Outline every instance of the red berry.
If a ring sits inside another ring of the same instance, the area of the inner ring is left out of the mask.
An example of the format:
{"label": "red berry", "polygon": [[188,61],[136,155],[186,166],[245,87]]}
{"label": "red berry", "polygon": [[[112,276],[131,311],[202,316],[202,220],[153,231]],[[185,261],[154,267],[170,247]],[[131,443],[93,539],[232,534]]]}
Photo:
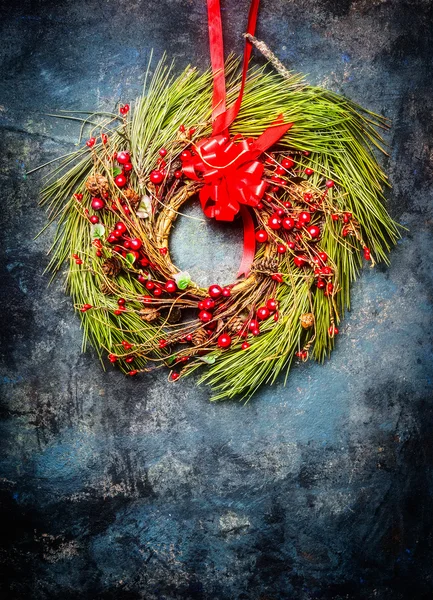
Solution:
{"label": "red berry", "polygon": [[122,312],[122,311],[119,307],[119,309],[114,310],[114,314],[117,316],[119,316]]}
{"label": "red berry", "polygon": [[137,277],[137,279],[141,284],[145,284],[145,283],[147,280],[143,275],[139,274]]}
{"label": "red berry", "polygon": [[114,181],[117,186],[117,187],[121,188],[125,186],[127,182],[126,176],[122,174],[118,174],[114,179]]}
{"label": "red berry", "polygon": [[181,153],[180,157],[182,161],[185,161],[190,159],[191,157],[191,152],[187,150],[185,150]]}
{"label": "red berry", "polygon": [[101,250],[97,250],[96,252],[96,256],[99,257],[103,256],[102,255],[102,254]]}
{"label": "red berry", "polygon": [[294,250],[296,247],[296,243],[293,241],[289,241],[288,244],[287,243],[289,249]]}
{"label": "red berry", "polygon": [[282,220],[282,224],[283,228],[287,230],[291,230],[294,228],[295,224],[295,223],[294,219],[290,217],[287,217]]}
{"label": "red berry", "polygon": [[352,213],[348,212],[345,212],[343,215],[343,222],[347,224],[350,220],[352,217]]}
{"label": "red berry", "polygon": [[282,160],[282,163],[281,163],[285,170],[286,169],[291,169],[294,165],[295,164],[293,160],[289,158],[286,158]]}
{"label": "red berry", "polygon": [[142,245],[142,241],[141,240],[137,238],[134,238],[130,240],[130,247],[134,250],[138,250],[140,249]]}
{"label": "red berry", "polygon": [[332,220],[337,221],[339,220],[339,215],[337,214],[332,214],[331,216]]}
{"label": "red berry", "polygon": [[163,248],[159,248],[159,251],[161,255],[165,256],[167,254],[168,250],[168,248],[166,247],[161,247]]}
{"label": "red berry", "polygon": [[75,193],[77,194],[74,194],[74,198],[78,201],[81,201],[83,197],[83,194],[79,193]]}
{"label": "red berry", "polygon": [[339,332],[338,328],[334,325],[331,325],[328,330],[328,334],[332,337],[333,337],[339,333]]}
{"label": "red berry", "polygon": [[267,300],[266,305],[266,306],[269,310],[273,312],[274,311],[278,308],[278,303],[276,299],[272,298],[271,298]]}
{"label": "red berry", "polygon": [[331,188],[334,187],[335,183],[333,182],[335,181],[329,180],[327,181],[326,182],[326,186],[327,188]]}
{"label": "red berry", "polygon": [[126,304],[126,300],[123,298],[119,298],[117,302],[119,306],[124,306]]}
{"label": "red berry", "polygon": [[185,131],[185,127],[182,123],[179,128],[179,131],[182,133],[186,132]]}
{"label": "red berry", "polygon": [[117,362],[118,358],[117,356],[113,354],[109,354],[108,357],[109,361],[112,363],[113,363]]}
{"label": "red berry", "polygon": [[249,330],[252,331],[259,328],[259,322],[257,320],[253,319],[251,319],[248,328],[249,326]]}
{"label": "red berry", "polygon": [[181,170],[176,170],[174,173],[174,175],[176,179],[180,179],[181,178],[183,174]]}
{"label": "red berry", "polygon": [[132,171],[133,169],[133,167],[132,163],[126,163],[123,167],[123,171],[127,173]]}
{"label": "red berry", "polygon": [[92,224],[96,224],[99,223],[99,217],[96,215],[92,215],[89,219]]}
{"label": "red berry", "polygon": [[226,297],[230,297],[231,295],[231,289],[228,287],[224,287],[222,291],[222,296]]}
{"label": "red berry", "polygon": [[85,312],[93,307],[91,306],[93,305],[88,304],[84,304],[82,308],[80,310],[81,312]]}
{"label": "red berry", "polygon": [[318,255],[321,261],[325,263],[327,261],[328,257],[328,255],[324,252],[319,252]]}
{"label": "red berry", "polygon": [[270,312],[268,308],[264,306],[263,307],[259,307],[257,310],[257,317],[259,320],[263,320],[267,319],[270,315]]}
{"label": "red berry", "polygon": [[287,247],[283,244],[278,244],[277,247],[277,251],[279,254],[283,254],[287,251]]}
{"label": "red berry", "polygon": [[118,163],[123,165],[129,163],[130,163],[130,155],[129,153],[125,151],[118,152],[116,158]]}
{"label": "red berry", "polygon": [[318,289],[324,289],[326,286],[326,282],[322,279],[318,279],[316,284]]}
{"label": "red berry", "polygon": [[320,228],[318,226],[314,225],[308,227],[307,230],[310,236],[314,239],[319,237],[321,232]]}
{"label": "red berry", "polygon": [[299,221],[305,224],[309,223],[311,219],[311,214],[308,212],[304,211],[299,214]]}
{"label": "red berry", "polygon": [[167,154],[167,150],[165,148],[161,148],[159,151],[159,153],[161,157],[165,157]]}
{"label": "red berry", "polygon": [[212,320],[212,314],[209,312],[205,310],[201,310],[198,316],[198,317],[202,322],[207,323]]}
{"label": "red berry", "polygon": [[255,328],[251,330],[252,335],[257,336],[260,334],[260,330],[259,328]]}
{"label": "red berry", "polygon": [[263,243],[267,241],[268,239],[268,233],[264,230],[258,230],[255,235],[256,240],[260,243]]}
{"label": "red berry", "polygon": [[304,266],[307,264],[307,260],[305,256],[302,256],[298,255],[294,257],[294,264],[299,268]]}
{"label": "red berry", "polygon": [[114,233],[110,233],[107,239],[107,242],[110,243],[116,243],[118,239],[116,235]]}
{"label": "red berry", "polygon": [[278,321],[279,317],[279,313],[277,312],[276,311],[273,317],[273,319],[275,322]]}
{"label": "red berry", "polygon": [[220,348],[228,348],[231,344],[231,337],[227,334],[221,334],[218,338],[218,339],[217,343]]}
{"label": "red berry", "polygon": [[371,258],[370,250],[369,248],[365,246],[363,249],[363,252],[365,260],[370,260]]}
{"label": "red berry", "polygon": [[93,147],[96,141],[97,140],[93,137],[90,138],[90,139],[86,141],[86,145],[90,148]]}
{"label": "red berry", "polygon": [[156,297],[160,297],[163,293],[163,291],[162,287],[156,285],[153,291],[153,295]]}
{"label": "red berry", "polygon": [[163,173],[159,170],[153,170],[150,175],[150,179],[152,183],[156,184],[160,184],[163,181],[164,177]]}
{"label": "red berry", "polygon": [[137,375],[138,371],[136,370],[133,370],[129,371],[128,375],[130,376],[134,376]]}
{"label": "red berry", "polygon": [[270,216],[268,220],[268,224],[271,229],[276,230],[280,229],[281,225],[281,220],[278,215],[274,213],[274,214]]}
{"label": "red berry", "polygon": [[155,287],[155,283],[153,281],[149,280],[147,281],[146,282],[145,287],[150,291],[154,289]]}
{"label": "red berry", "polygon": [[281,166],[279,166],[275,169],[275,173],[279,175],[283,175],[285,173],[286,169]]}
{"label": "red berry", "polygon": [[283,278],[282,274],[278,273],[276,273],[271,276],[272,280],[277,281],[279,283],[283,283]]}
{"label": "red berry", "polygon": [[311,201],[313,197],[313,194],[310,192],[305,192],[303,196],[305,201],[307,203]]}
{"label": "red berry", "polygon": [[178,372],[172,372],[170,378],[173,381],[175,381],[179,379],[180,375]]}
{"label": "red berry", "polygon": [[119,221],[115,225],[115,231],[120,232],[118,233],[123,234],[125,233],[127,229],[125,224],[124,223]]}
{"label": "red berry", "polygon": [[[209,311],[210,310],[212,310],[215,306],[215,300],[212,298],[206,298],[201,302],[199,304],[199,308],[202,308]],[[200,305],[201,303],[202,307]]]}
{"label": "red berry", "polygon": [[308,176],[312,175],[314,172],[314,170],[310,168],[306,168],[305,171],[305,175]]}
{"label": "red berry", "polygon": [[168,293],[172,293],[176,292],[177,288],[177,285],[175,281],[173,280],[167,280],[167,282],[165,284],[164,288]]}
{"label": "red berry", "polygon": [[242,350],[246,350],[246,349],[250,348],[250,344],[247,342],[243,342],[241,346]]}
{"label": "red berry", "polygon": [[333,272],[331,267],[327,266],[326,266],[321,269],[322,274],[329,275]]}
{"label": "red berry", "polygon": [[219,298],[222,294],[222,290],[221,286],[214,284],[215,285],[211,285],[208,289],[209,296],[214,299],[215,299]]}
{"label": "red berry", "polygon": [[93,209],[94,210],[102,210],[105,206],[105,202],[100,198],[96,198],[96,197],[92,199],[91,206]]}

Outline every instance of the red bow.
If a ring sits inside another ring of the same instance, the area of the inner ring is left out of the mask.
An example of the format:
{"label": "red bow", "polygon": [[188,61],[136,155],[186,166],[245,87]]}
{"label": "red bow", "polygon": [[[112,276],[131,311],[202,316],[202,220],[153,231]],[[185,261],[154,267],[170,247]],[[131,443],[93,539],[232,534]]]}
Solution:
{"label": "red bow", "polygon": [[232,221],[240,209],[240,204],[256,207],[263,196],[267,185],[262,179],[264,169],[263,164],[256,160],[258,152],[254,147],[254,142],[248,142],[244,139],[237,139],[229,140],[228,136],[218,135],[210,138],[205,138],[199,141],[195,147],[195,154],[183,160],[183,171],[190,179],[201,180],[204,184],[200,191],[200,197],[201,205],[206,216],[217,220]]}

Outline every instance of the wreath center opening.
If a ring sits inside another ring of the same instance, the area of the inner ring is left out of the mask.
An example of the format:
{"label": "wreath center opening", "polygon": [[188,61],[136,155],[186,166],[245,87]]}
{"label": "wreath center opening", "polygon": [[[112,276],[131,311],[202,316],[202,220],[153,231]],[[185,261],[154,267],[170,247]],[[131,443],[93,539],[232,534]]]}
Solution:
{"label": "wreath center opening", "polygon": [[242,221],[237,218],[232,222],[219,222],[214,219],[209,219],[204,216],[198,198],[195,196],[180,208],[180,213],[171,230],[169,240],[170,253],[174,264],[180,269],[189,272],[193,281],[199,286],[206,287],[214,283],[227,284],[235,281],[243,250],[243,232]]}

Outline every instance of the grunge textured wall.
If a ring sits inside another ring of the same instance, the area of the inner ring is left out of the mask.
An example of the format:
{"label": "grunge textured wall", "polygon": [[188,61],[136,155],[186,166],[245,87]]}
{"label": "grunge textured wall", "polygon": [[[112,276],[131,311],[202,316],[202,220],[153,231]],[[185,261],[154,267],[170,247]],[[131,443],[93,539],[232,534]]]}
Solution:
{"label": "grunge textured wall", "polygon": [[[92,351],[80,355],[81,333],[69,299],[63,295],[60,279],[49,287],[44,273],[52,231],[34,241],[46,218],[37,204],[41,175],[26,176],[26,171],[73,148],[79,132],[74,123],[55,120],[43,114],[65,109],[113,109],[117,100],[127,102],[140,93],[151,48],[158,59],[165,50],[177,60],[178,70],[190,62],[204,68],[208,60],[205,0],[73,0],[69,2],[27,1],[1,4],[2,79],[0,87],[2,310],[0,392],[2,396],[0,488],[2,513],[1,598],[25,600],[280,600],[339,599],[420,600],[432,597],[432,477],[433,441],[432,292],[432,185],[433,181],[432,4],[429,0],[263,0],[258,33],[290,68],[307,73],[309,82],[329,87],[392,119],[386,168],[393,188],[388,194],[390,214],[407,228],[391,256],[391,267],[366,268],[353,290],[351,311],[343,322],[333,358],[323,365],[308,363],[294,369],[287,384],[263,389],[247,407],[234,403],[210,404],[207,388],[196,388],[193,379],[170,385],[163,374],[130,380],[111,368],[104,374]],[[205,285],[207,272],[219,279],[233,278],[241,251],[234,231],[211,223],[199,226],[184,218],[178,224],[172,240],[176,261]],[[224,0],[225,47],[241,52],[247,1]]]}

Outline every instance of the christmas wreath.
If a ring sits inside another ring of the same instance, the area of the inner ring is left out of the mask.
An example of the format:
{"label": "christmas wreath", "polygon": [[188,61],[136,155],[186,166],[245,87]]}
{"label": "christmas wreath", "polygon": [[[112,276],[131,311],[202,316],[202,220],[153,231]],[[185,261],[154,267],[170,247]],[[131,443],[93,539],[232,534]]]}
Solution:
{"label": "christmas wreath", "polygon": [[[234,397],[249,398],[263,382],[273,383],[283,369],[287,374],[294,360],[323,359],[331,352],[343,312],[350,304],[350,286],[364,262],[387,261],[387,253],[398,236],[398,228],[383,207],[383,188],[387,181],[374,155],[382,147],[379,129],[386,127],[386,120],[331,92],[308,85],[300,75],[288,71],[262,42],[253,37],[259,2],[251,3],[243,68],[239,74],[238,61],[232,57],[224,65],[219,1],[208,0],[209,27],[212,69],[202,74],[189,67],[177,78],[163,59],[152,73],[149,66],[143,95],[131,106],[121,104],[119,114],[60,115],[82,121],[82,130],[90,129],[90,137],[81,148],[63,158],[45,185],[41,201],[49,207],[50,221],[59,221],[49,268],[56,274],[69,259],[66,285],[81,316],[85,342],[89,339],[99,354],[131,376],[166,365],[172,382],[204,366],[201,380],[212,386],[214,399]],[[240,217],[244,227],[244,251],[237,282],[216,282],[205,290],[172,263],[169,248],[170,230],[185,203],[199,200],[206,216],[227,222]],[[252,46],[257,46],[270,62],[264,67],[247,70]]]}

